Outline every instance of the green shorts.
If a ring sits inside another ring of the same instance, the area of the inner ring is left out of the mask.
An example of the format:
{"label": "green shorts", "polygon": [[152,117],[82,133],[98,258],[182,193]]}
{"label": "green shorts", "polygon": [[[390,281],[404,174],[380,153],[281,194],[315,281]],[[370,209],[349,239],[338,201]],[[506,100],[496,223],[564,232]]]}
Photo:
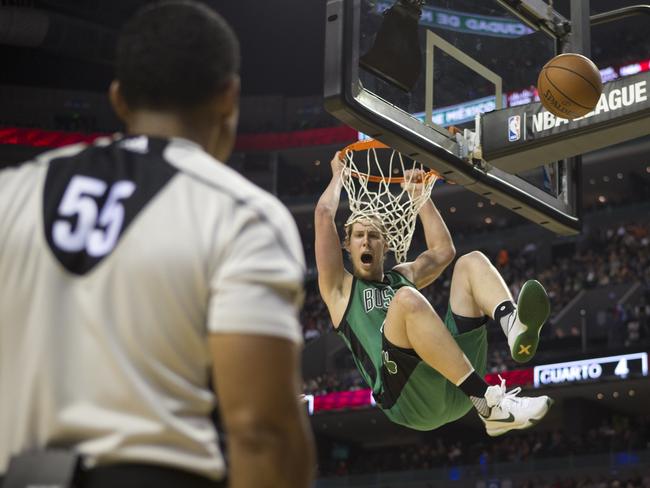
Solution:
{"label": "green shorts", "polygon": [[[472,407],[472,403],[462,391],[423,361],[413,349],[400,348],[390,343],[384,336],[382,345],[381,390],[380,395],[375,395],[382,409],[391,421],[413,429],[425,431],[432,430],[463,417]],[[443,321],[479,375],[484,376],[487,368],[487,342],[486,319],[478,319],[484,324],[464,334],[459,334],[450,306]]]}

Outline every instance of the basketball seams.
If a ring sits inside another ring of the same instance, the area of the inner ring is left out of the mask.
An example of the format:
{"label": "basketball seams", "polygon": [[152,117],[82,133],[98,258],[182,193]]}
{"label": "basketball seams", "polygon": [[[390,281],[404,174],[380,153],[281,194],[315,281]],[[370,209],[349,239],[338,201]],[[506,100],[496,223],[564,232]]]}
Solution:
{"label": "basketball seams", "polygon": [[588,83],[594,90],[598,95],[601,92],[590,80],[580,73],[572,69],[566,67],[553,65],[549,65],[551,66],[546,66],[542,69],[546,70],[551,68],[564,70],[572,73],[578,76]]}
{"label": "basketball seams", "polygon": [[[549,77],[547,73],[547,69],[545,67],[544,70],[544,75],[549,84],[560,94],[572,103],[577,106],[588,110],[590,110],[593,108],[581,104],[577,102],[573,99],[567,95],[561,90],[558,87]],[[571,70],[566,70],[572,72],[574,72]]]}
{"label": "basketball seams", "polygon": [[[592,61],[582,55],[571,53],[564,53],[556,56],[544,65],[538,76],[538,89],[542,105],[550,112],[559,117],[573,119],[585,115],[597,105],[602,93],[602,81],[599,71]],[[557,68],[558,71],[548,72],[553,68]]]}

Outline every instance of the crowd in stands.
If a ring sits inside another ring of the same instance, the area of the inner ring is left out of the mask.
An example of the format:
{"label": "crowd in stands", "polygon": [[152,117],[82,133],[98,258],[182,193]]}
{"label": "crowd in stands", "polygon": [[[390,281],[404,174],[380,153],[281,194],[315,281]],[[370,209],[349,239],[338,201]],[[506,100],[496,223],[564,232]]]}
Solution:
{"label": "crowd in stands", "polygon": [[438,437],[432,441],[426,441],[415,444],[366,450],[356,448],[342,449],[340,445],[328,452],[320,449],[319,470],[322,476],[341,476],[379,472],[418,470],[464,466],[473,466],[481,472],[489,473],[489,466],[499,463],[524,463],[535,460],[607,453],[622,454],[650,449],[650,415],[632,419],[625,417],[604,421],[599,427],[587,429],[580,433],[568,434],[565,430],[524,432],[497,438],[482,437],[478,440],[468,441]]}
{"label": "crowd in stands", "polygon": [[359,374],[357,368],[350,368],[343,371],[338,371],[335,373],[327,373],[305,380],[303,386],[303,391],[305,394],[320,395],[338,391],[348,391],[369,388]]}
{"label": "crowd in stands", "polygon": [[[643,288],[639,299],[633,303],[613,306],[607,312],[610,346],[625,347],[637,346],[650,340],[650,223],[635,223],[608,228],[587,230],[584,239],[577,243],[573,254],[552,259],[551,264],[541,268],[536,259],[536,245],[530,244],[518,251],[511,249],[502,249],[490,258],[511,288],[512,294],[516,297],[522,284],[528,279],[535,277],[544,284],[550,296],[553,312],[550,322],[581,290],[621,283],[641,282]],[[311,341],[332,330],[327,310],[317,291],[316,284],[312,283],[308,290],[302,317],[305,341]],[[307,393],[321,393],[363,387],[360,377],[353,370],[312,379],[304,386]],[[487,328],[491,331],[488,372],[497,372],[518,367],[511,358],[504,338],[495,324],[489,324]],[[444,274],[422,292],[441,316],[445,314],[451,279],[451,266]],[[556,340],[571,336],[578,337],[581,332],[579,327],[571,326],[566,329],[554,327],[545,328],[546,340]]]}
{"label": "crowd in stands", "polygon": [[530,480],[518,485],[513,485],[513,488],[650,488],[650,474],[640,475],[629,476],[587,477],[577,477],[557,478],[552,481],[536,480]]}

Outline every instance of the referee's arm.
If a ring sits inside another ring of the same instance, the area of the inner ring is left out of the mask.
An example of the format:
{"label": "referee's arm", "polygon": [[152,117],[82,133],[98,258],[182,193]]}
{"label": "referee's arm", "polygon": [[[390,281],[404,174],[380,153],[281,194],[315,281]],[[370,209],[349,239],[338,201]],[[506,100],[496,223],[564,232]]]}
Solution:
{"label": "referee's arm", "polygon": [[299,403],[298,397],[301,387],[299,378],[300,362],[300,345],[283,338],[251,334],[212,333],[209,340],[214,363],[214,378],[221,414],[227,434],[230,488],[305,488],[311,486],[314,474],[315,455],[313,442],[304,406]]}

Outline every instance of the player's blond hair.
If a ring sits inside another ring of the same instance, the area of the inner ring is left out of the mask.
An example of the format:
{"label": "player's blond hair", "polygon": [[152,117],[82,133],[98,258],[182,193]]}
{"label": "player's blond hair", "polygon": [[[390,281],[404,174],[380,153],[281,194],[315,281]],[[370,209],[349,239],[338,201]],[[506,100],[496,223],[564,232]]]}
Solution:
{"label": "player's blond hair", "polygon": [[352,213],[344,225],[345,235],[344,240],[344,244],[348,245],[351,236],[352,228],[355,223],[362,223],[370,226],[379,232],[384,240],[387,241],[386,236],[386,229],[381,219],[377,216],[372,216]]}

